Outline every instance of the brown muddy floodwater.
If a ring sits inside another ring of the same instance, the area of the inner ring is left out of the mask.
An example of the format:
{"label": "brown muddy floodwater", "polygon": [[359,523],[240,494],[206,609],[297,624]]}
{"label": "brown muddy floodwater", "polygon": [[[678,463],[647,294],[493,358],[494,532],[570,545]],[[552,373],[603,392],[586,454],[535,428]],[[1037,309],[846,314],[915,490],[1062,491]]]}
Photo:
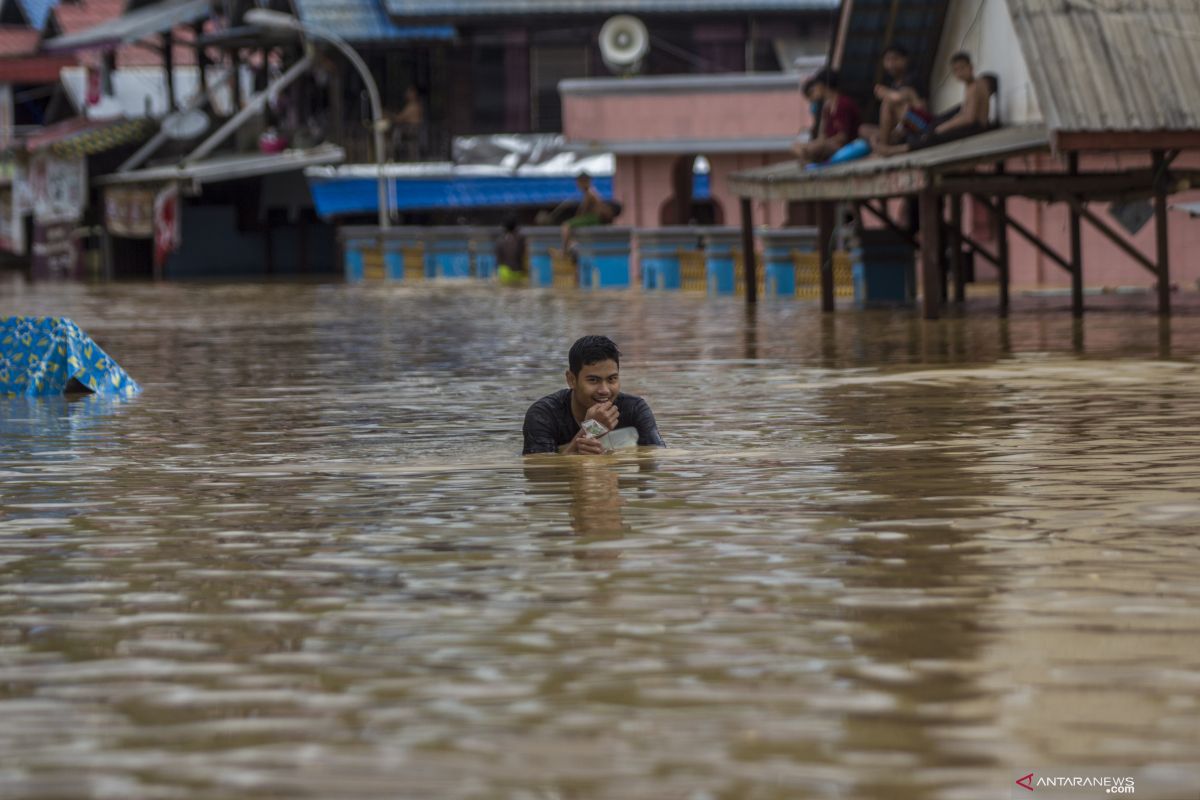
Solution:
{"label": "brown muddy floodwater", "polygon": [[[926,324],[907,312],[819,314],[810,303],[765,303],[752,318],[738,301],[674,295],[553,293],[467,287],[167,286],[8,288],[0,313],[71,315],[146,387],[132,402],[2,401],[0,417],[0,798],[440,798],[485,800],[877,798],[881,800],[1008,798],[1014,779],[1034,770],[1093,767],[1138,777],[1136,798],[1200,798],[1200,307],[1194,302],[1162,326],[1141,297],[1102,302],[1077,329],[1059,299],[1021,306],[1007,324],[981,306],[965,318]],[[609,457],[520,459],[519,427],[527,403],[559,387],[568,343],[584,332],[608,332],[624,348],[623,387],[651,400],[670,449]]]}

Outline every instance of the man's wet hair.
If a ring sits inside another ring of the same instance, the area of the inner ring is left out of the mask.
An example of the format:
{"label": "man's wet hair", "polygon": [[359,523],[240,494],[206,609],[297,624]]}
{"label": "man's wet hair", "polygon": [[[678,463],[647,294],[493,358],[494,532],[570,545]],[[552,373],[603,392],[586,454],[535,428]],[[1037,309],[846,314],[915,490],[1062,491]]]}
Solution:
{"label": "man's wet hair", "polygon": [[958,51],[951,56],[950,61],[951,65],[958,62],[964,62],[969,65],[973,64],[970,54],[965,51]]}
{"label": "man's wet hair", "polygon": [[886,56],[890,53],[893,53],[906,59],[910,58],[910,53],[902,44],[894,43],[885,48],[882,55]]}
{"label": "man's wet hair", "polygon": [[838,90],[839,80],[839,75],[837,71],[826,66],[816,73],[810,80],[813,85],[820,84],[834,90]]}
{"label": "man's wet hair", "polygon": [[979,76],[979,79],[984,81],[989,86],[989,93],[994,95],[998,93],[998,86],[999,80],[997,75],[993,73],[985,73]]}
{"label": "man's wet hair", "polygon": [[576,176],[576,181],[585,181],[590,182],[592,178],[590,174],[585,171],[580,171]]}
{"label": "man's wet hair", "polygon": [[577,376],[584,366],[608,360],[612,360],[619,365],[620,353],[615,342],[605,336],[595,335],[590,335],[579,338],[571,347],[568,356],[570,371]]}

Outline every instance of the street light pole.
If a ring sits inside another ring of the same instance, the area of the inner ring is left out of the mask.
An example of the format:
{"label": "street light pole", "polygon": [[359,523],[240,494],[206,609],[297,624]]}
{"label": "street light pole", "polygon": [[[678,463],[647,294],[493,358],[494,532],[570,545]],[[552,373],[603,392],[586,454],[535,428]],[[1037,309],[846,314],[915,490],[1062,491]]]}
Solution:
{"label": "street light pole", "polygon": [[349,43],[336,35],[308,26],[292,15],[267,9],[256,8],[247,11],[244,17],[246,22],[263,27],[292,30],[329,43],[339,50],[356,69],[366,85],[373,118],[374,146],[378,173],[377,180],[378,202],[378,225],[381,230],[387,230],[390,226],[387,184],[384,168],[385,160],[384,134],[386,126],[378,87],[367,65]]}

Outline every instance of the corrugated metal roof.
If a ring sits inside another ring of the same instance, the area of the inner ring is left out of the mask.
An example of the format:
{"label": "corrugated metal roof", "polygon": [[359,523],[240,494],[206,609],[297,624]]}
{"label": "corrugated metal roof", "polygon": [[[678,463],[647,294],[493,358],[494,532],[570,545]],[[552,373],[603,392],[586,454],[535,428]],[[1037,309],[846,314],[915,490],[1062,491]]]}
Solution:
{"label": "corrugated metal roof", "polygon": [[831,166],[809,169],[794,161],[737,173],[730,178],[730,186],[737,195],[760,199],[846,199],[907,194],[924,188],[927,173],[965,170],[979,164],[994,162],[999,158],[1049,151],[1049,135],[1041,125],[1001,128],[945,144],[885,158],[869,158]]}
{"label": "corrugated metal roof", "polygon": [[43,46],[46,51],[59,52],[112,45],[135,41],[148,35],[163,32],[180,25],[207,18],[211,15],[210,0],[164,0],[159,3],[141,8],[87,29],[46,40]]}
{"label": "corrugated metal roof", "polygon": [[9,58],[31,56],[37,52],[40,36],[36,29],[7,25],[0,25],[0,57]]}
{"label": "corrugated metal roof", "polygon": [[664,13],[790,13],[815,10],[828,11],[836,9],[841,0],[385,0],[388,12],[395,18],[506,16],[547,14],[605,15],[619,13],[647,14]]}
{"label": "corrugated metal roof", "polygon": [[1009,0],[1014,24],[1048,128],[1054,131],[1169,131],[1200,130],[1200,3],[1195,0]]}
{"label": "corrugated metal roof", "polygon": [[323,144],[313,148],[289,150],[276,154],[263,154],[255,153],[223,155],[191,165],[168,165],[148,168],[136,171],[106,175],[96,178],[94,183],[98,185],[115,185],[133,183],[152,183],[176,180],[189,180],[199,184],[213,183],[292,171],[301,171],[314,166],[342,163],[346,154],[342,148],[331,144]]}
{"label": "corrugated metal roof", "polygon": [[452,26],[397,26],[385,13],[380,0],[294,0],[300,17],[306,23],[350,41],[360,42],[375,41],[379,42],[425,40],[437,41],[452,40],[457,34]]}

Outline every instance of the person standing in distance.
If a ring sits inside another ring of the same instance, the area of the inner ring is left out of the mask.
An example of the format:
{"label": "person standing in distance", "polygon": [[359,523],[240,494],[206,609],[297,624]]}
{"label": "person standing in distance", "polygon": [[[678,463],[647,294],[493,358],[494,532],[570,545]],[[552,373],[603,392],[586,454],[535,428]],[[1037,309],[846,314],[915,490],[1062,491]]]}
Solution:
{"label": "person standing in distance", "polygon": [[608,337],[592,335],[580,338],[570,348],[565,376],[568,387],[538,400],[526,412],[523,429],[524,444],[523,455],[540,453],[585,454],[603,454],[603,445],[595,438],[588,436],[580,426],[587,419],[595,420],[611,431],[621,427],[637,428],[639,446],[665,446],[649,404],[642,398],[620,392],[619,366],[620,354],[616,344]]}

